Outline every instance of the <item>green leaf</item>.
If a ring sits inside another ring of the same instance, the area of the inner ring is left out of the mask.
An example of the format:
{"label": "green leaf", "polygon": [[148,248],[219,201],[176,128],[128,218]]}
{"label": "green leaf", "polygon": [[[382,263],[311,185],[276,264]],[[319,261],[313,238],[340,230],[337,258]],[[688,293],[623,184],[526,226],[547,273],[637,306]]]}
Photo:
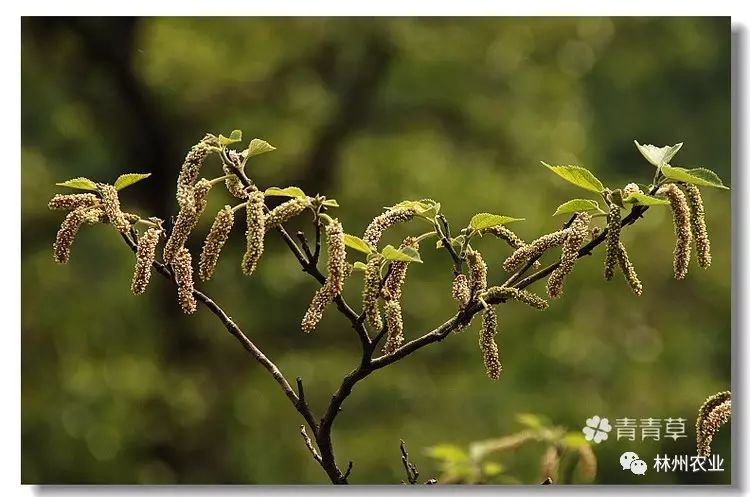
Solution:
{"label": "green leaf", "polygon": [[151,173],[128,173],[119,176],[114,184],[115,189],[119,191],[138,182],[151,176]]}
{"label": "green leaf", "polygon": [[588,169],[578,166],[574,166],[570,165],[566,166],[552,166],[542,161],[543,165],[562,178],[579,187],[597,193],[601,193],[604,189],[604,187],[600,180],[595,177]]}
{"label": "green leaf", "polygon": [[218,138],[221,146],[225,146],[242,141],[242,130],[233,130],[228,138],[220,134]]}
{"label": "green leaf", "polygon": [[538,429],[547,426],[548,422],[541,416],[533,414],[527,413],[516,414],[516,419],[518,423],[529,428],[534,429]]}
{"label": "green leaf", "polygon": [[367,267],[368,266],[364,263],[360,261],[355,261],[353,264],[353,269],[356,271],[365,271]]}
{"label": "green leaf", "polygon": [[434,218],[440,210],[441,204],[431,199],[424,199],[420,200],[408,200],[400,202],[392,206],[386,208],[390,210],[415,210],[415,215],[427,218]]}
{"label": "green leaf", "polygon": [[273,146],[266,141],[254,137],[251,141],[247,149],[247,157],[251,157],[259,155],[276,150],[276,147]]}
{"label": "green leaf", "polygon": [[566,446],[571,448],[575,448],[588,445],[588,443],[582,434],[577,432],[567,432],[563,438],[563,442]]}
{"label": "green leaf", "polygon": [[294,186],[290,186],[285,188],[271,187],[267,188],[264,192],[265,196],[280,196],[297,198],[300,197],[305,197],[306,195],[303,190]]}
{"label": "green leaf", "polygon": [[397,249],[391,245],[387,245],[382,249],[381,254],[385,260],[393,261],[416,262],[422,263],[422,261],[419,252],[415,249],[411,247],[404,247],[400,249]]}
{"label": "green leaf", "polygon": [[339,207],[339,203],[334,199],[327,199],[323,201],[322,205],[326,206],[327,207]]}
{"label": "green leaf", "polygon": [[83,177],[78,177],[60,183],[56,183],[57,186],[63,186],[67,187],[81,190],[96,191],[97,189],[96,184],[91,180],[87,178]]}
{"label": "green leaf", "polygon": [[455,445],[449,444],[441,444],[433,447],[429,447],[426,452],[429,457],[443,461],[455,463],[464,461],[468,459],[468,454],[461,448]]}
{"label": "green leaf", "polygon": [[553,215],[565,214],[577,212],[590,211],[590,210],[601,211],[601,210],[597,201],[585,199],[572,199],[562,204],[558,207]]}
{"label": "green leaf", "polygon": [[488,213],[478,213],[471,218],[469,225],[469,227],[476,231],[490,228],[495,226],[502,225],[513,222],[526,220],[523,218],[516,218]]}
{"label": "green leaf", "polygon": [[344,241],[345,245],[349,247],[369,255],[373,251],[366,242],[360,238],[353,235],[348,234],[344,233]]}
{"label": "green leaf", "polygon": [[[460,250],[465,240],[465,235],[460,235],[456,237],[451,239],[450,242],[453,247],[458,250]],[[438,239],[436,243],[436,248],[439,249],[443,247],[442,239]]]}
{"label": "green leaf", "polygon": [[670,146],[658,147],[649,144],[645,145],[641,145],[635,139],[634,141],[635,145],[648,162],[657,167],[661,166],[668,163],[680,149],[684,143],[680,143]]}
{"label": "green leaf", "polygon": [[503,472],[504,468],[501,464],[494,462],[490,461],[484,463],[482,467],[482,471],[485,476],[489,477],[493,477],[498,475]]}
{"label": "green leaf", "polygon": [[661,169],[662,174],[666,177],[673,180],[694,184],[698,186],[715,187],[715,188],[728,189],[723,183],[716,173],[706,168],[700,168],[688,169],[680,167],[664,166]]}
{"label": "green leaf", "polygon": [[642,193],[635,192],[623,199],[623,203],[643,205],[646,206],[665,205],[669,205],[669,201],[662,199],[650,196]]}

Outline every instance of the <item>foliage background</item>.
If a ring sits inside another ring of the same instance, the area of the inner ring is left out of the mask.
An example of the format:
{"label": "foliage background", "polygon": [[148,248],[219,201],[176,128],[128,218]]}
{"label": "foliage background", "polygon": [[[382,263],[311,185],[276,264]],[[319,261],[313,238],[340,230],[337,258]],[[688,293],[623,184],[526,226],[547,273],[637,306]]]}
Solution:
{"label": "foliage background", "polygon": [[[652,170],[633,147],[632,140],[661,145],[685,141],[676,165],[707,166],[730,179],[730,36],[729,19],[355,19],[27,18],[22,21],[22,481],[30,483],[320,483],[326,479],[300,442],[297,416],[269,378],[203,308],[189,318],[180,313],[172,287],[156,276],[144,298],[129,294],[133,256],[112,230],[101,226],[81,232],[69,266],[55,266],[50,249],[61,216],[45,209],[57,181],[80,175],[111,182],[120,172],[151,171],[154,176],[123,194],[128,209],[165,216],[175,211],[175,178],[184,154],[204,133],[244,129],[246,138],[263,137],[279,149],[253,162],[250,172],[261,185],[296,185],[337,198],[346,230],[358,234],[381,208],[406,198],[435,197],[456,227],[481,210],[528,218],[514,227],[526,239],[550,230],[561,222],[550,215],[558,204],[581,193],[539,167],[539,161],[586,165],[611,186],[650,181]],[[607,284],[601,277],[601,254],[582,260],[562,299],[542,314],[517,305],[502,306],[500,343],[505,372],[499,383],[485,380],[473,328],[368,378],[347,401],[334,433],[339,461],[354,459],[353,483],[390,483],[403,479],[397,440],[404,437],[423,475],[436,475],[437,465],[424,454],[427,447],[444,442],[459,445],[516,431],[515,414],[534,411],[576,431],[588,416],[688,418],[688,440],[628,444],[611,440],[594,448],[600,460],[598,483],[632,483],[636,477],[619,469],[618,455],[628,448],[651,462],[656,453],[693,454],[695,412],[705,397],[730,385],[730,193],[705,191],[714,262],[709,272],[694,267],[684,282],[672,280],[673,233],[668,209],[652,209],[624,238],[646,288],[642,298],[633,297],[621,279]],[[344,374],[355,366],[358,342],[346,323],[330,312],[316,333],[305,337],[297,326],[315,286],[273,236],[256,277],[247,279],[237,272],[243,239],[237,227],[214,280],[201,287],[215,297],[290,377],[303,376],[312,405],[320,410]],[[412,338],[440,323],[454,311],[449,294],[451,273],[446,254],[422,248],[425,265],[411,269],[405,292],[406,334]],[[525,449],[498,459],[520,481],[538,482],[540,451]],[[649,473],[639,481],[653,483],[730,482],[730,474]],[[495,241],[481,240],[494,277],[503,277],[499,264],[508,252]],[[729,429],[724,429],[714,446],[730,465]],[[211,219],[208,215],[189,245],[198,250]],[[218,210],[228,199],[213,193],[207,212]],[[417,227],[390,233],[390,244]],[[347,291],[356,296],[359,283],[353,278]]]}

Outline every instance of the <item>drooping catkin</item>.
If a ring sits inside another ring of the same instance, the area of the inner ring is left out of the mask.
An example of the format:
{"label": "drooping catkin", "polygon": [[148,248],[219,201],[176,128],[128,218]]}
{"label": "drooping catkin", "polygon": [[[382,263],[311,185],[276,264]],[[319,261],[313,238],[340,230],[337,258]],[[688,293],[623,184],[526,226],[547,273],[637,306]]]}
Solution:
{"label": "drooping catkin", "polygon": [[[395,261],[391,263],[389,273],[384,283],[382,292],[385,303],[384,305],[385,323],[388,330],[388,334],[383,349],[384,353],[389,354],[396,350],[404,342],[402,310],[400,300],[409,262],[405,261]],[[417,239],[413,237],[408,237],[401,243],[400,250],[407,247],[415,249],[419,249],[419,243]]]}
{"label": "drooping catkin", "polygon": [[180,207],[192,197],[191,189],[200,175],[200,171],[205,160],[211,152],[211,147],[218,145],[216,137],[208,133],[204,138],[190,149],[185,158],[178,177],[177,184],[177,199]]}
{"label": "drooping catkin", "polygon": [[477,295],[486,289],[487,285],[487,265],[479,252],[473,249],[469,248],[466,251],[466,258],[469,269],[469,279],[470,295],[472,296]]}
{"label": "drooping catkin", "polygon": [[720,427],[731,419],[731,392],[723,391],[708,397],[699,409],[696,424],[697,450],[699,455],[706,457],[710,456],[711,452],[711,444],[714,436]]}
{"label": "drooping catkin", "polygon": [[81,194],[57,194],[49,201],[48,206],[50,210],[66,210],[71,211],[81,207],[90,207],[100,204],[99,198],[95,195],[90,193],[83,193]]}
{"label": "drooping catkin", "polygon": [[492,299],[513,299],[526,304],[534,308],[541,310],[547,309],[550,306],[546,300],[531,292],[513,287],[509,287],[493,286],[485,291],[480,295],[483,300]]}
{"label": "drooping catkin", "polygon": [[266,218],[264,212],[264,194],[260,191],[249,193],[246,209],[247,228],[246,235],[246,250],[243,256],[241,266],[243,273],[249,275],[253,273],[264,251],[264,241],[266,229]]}
{"label": "drooping catkin", "polygon": [[[235,172],[229,165],[225,164],[222,166],[224,173],[229,176],[225,180],[226,187],[230,194],[237,198],[246,199],[248,194],[241,180],[237,176]],[[235,151],[231,150],[228,154],[229,158],[239,170],[244,172],[244,167],[242,164],[242,157]]]}
{"label": "drooping catkin", "polygon": [[381,283],[380,269],[382,261],[382,256],[378,255],[373,255],[368,259],[364,273],[364,281],[362,297],[363,310],[368,322],[375,330],[380,330],[383,325],[382,318],[380,314],[378,298],[380,294],[380,281]]}
{"label": "drooping catkin", "polygon": [[182,247],[178,252],[171,263],[174,273],[174,278],[178,288],[178,300],[183,311],[188,314],[192,314],[197,309],[197,302],[193,293],[194,289],[192,267],[192,258],[188,248]]}
{"label": "drooping catkin", "polygon": [[624,276],[633,293],[639,296],[642,294],[643,289],[642,284],[636,272],[634,267],[629,259],[627,252],[621,241],[619,244],[617,255],[617,259]]}
{"label": "drooping catkin", "polygon": [[346,262],[346,258],[343,227],[339,221],[334,218],[326,227],[327,255],[328,255],[327,266],[328,275],[323,286],[317,290],[302,320],[302,330],[307,333],[313,331],[321,319],[325,308],[340,294],[343,289],[344,282],[350,272]]}
{"label": "drooping catkin", "polygon": [[404,331],[402,312],[400,301],[396,300],[385,300],[384,307],[385,322],[388,330],[386,341],[383,347],[384,354],[391,354],[403,344],[404,340],[403,329]]}
{"label": "drooping catkin", "polygon": [[372,220],[366,229],[363,236],[363,240],[367,243],[374,249],[376,249],[379,241],[386,229],[400,222],[405,222],[413,218],[415,211],[414,209],[389,209]]}
{"label": "drooping catkin", "polygon": [[618,261],[618,257],[620,242],[621,220],[621,208],[613,203],[609,205],[609,211],[607,215],[606,253],[605,258],[604,276],[606,280],[611,280],[614,276],[615,271]]}
{"label": "drooping catkin", "polygon": [[507,272],[512,272],[516,270],[523,264],[535,257],[541,256],[545,251],[563,244],[570,233],[570,228],[569,228],[546,234],[535,240],[531,243],[523,246],[517,249],[504,261],[503,266]]}
{"label": "drooping catkin", "polygon": [[266,232],[279,227],[294,217],[302,213],[306,208],[310,206],[310,201],[309,197],[296,197],[277,206],[268,213],[265,217],[265,230]]}
{"label": "drooping catkin", "polygon": [[578,258],[578,251],[588,234],[588,228],[591,218],[590,214],[586,212],[582,212],[577,214],[570,227],[570,234],[566,237],[562,247],[562,252],[560,262],[558,266],[550,275],[547,282],[547,291],[550,298],[557,298],[561,296],[564,282],[566,277],[573,269]]}
{"label": "drooping catkin", "polygon": [[110,223],[121,233],[126,233],[130,230],[130,225],[127,220],[120,207],[118,193],[114,186],[105,184],[97,184],[98,190],[101,196],[101,200],[104,212],[105,212]]}
{"label": "drooping catkin", "polygon": [[185,244],[190,234],[196,225],[207,204],[206,197],[211,185],[209,181],[205,179],[201,179],[194,186],[188,187],[183,191],[184,197],[170,235],[165,245],[163,253],[163,258],[166,263],[170,263]]}
{"label": "drooping catkin", "polygon": [[199,276],[203,281],[207,281],[213,276],[220,253],[229,236],[234,223],[234,211],[230,205],[226,205],[217,214],[213,223],[205,240],[199,261]]}
{"label": "drooping catkin", "polygon": [[103,210],[98,208],[80,207],[68,213],[61,225],[56,237],[53,247],[54,260],[58,263],[68,263],[70,256],[70,249],[74,241],[81,226],[85,224],[93,224],[103,222],[106,216]]}
{"label": "drooping catkin", "polygon": [[499,379],[502,368],[499,358],[499,354],[498,347],[495,341],[495,336],[497,333],[497,327],[498,321],[496,312],[494,308],[490,306],[485,309],[483,313],[482,325],[479,337],[479,345],[483,356],[483,360],[487,376],[493,380]]}
{"label": "drooping catkin", "polygon": [[587,482],[593,481],[596,475],[597,467],[597,462],[596,457],[590,445],[588,444],[582,444],[577,447],[578,457],[578,461],[577,468],[582,479]]}
{"label": "drooping catkin", "polygon": [[457,301],[461,307],[465,306],[469,302],[470,298],[470,290],[467,277],[462,273],[455,276],[453,280],[452,287],[452,295],[453,299]]}
{"label": "drooping catkin", "polygon": [[540,466],[542,475],[542,479],[549,478],[553,481],[558,481],[558,476],[560,461],[559,453],[555,446],[549,446],[544,453],[541,459]]}
{"label": "drooping catkin", "polygon": [[712,261],[711,254],[710,240],[707,231],[703,201],[699,188],[692,184],[685,184],[685,190],[690,210],[690,221],[692,230],[692,234],[695,240],[696,251],[699,264],[702,268],[706,269],[710,267]]}
{"label": "drooping catkin", "polygon": [[[395,300],[399,300],[401,296],[402,286],[406,276],[406,272],[409,265],[408,261],[393,261],[390,265],[390,271],[388,277],[384,282],[383,289],[384,298]],[[399,249],[407,248],[419,249],[419,241],[414,237],[407,237],[402,243]]]}
{"label": "drooping catkin", "polygon": [[144,292],[149,282],[151,276],[153,263],[155,259],[156,249],[162,229],[160,225],[156,227],[149,227],[145,232],[138,240],[138,244],[136,252],[136,261],[134,273],[131,284],[131,289],[134,294],[140,294]]}
{"label": "drooping catkin", "polygon": [[[527,245],[526,242],[516,235],[513,231],[502,225],[498,225],[486,229],[486,232],[492,234],[498,238],[504,240],[512,249],[519,249]],[[538,261],[534,261],[534,267],[540,266],[542,264]]]}
{"label": "drooping catkin", "polygon": [[669,183],[660,187],[656,194],[664,194],[670,202],[673,215],[674,228],[676,237],[673,266],[676,279],[684,279],[688,271],[688,265],[690,257],[690,248],[692,235],[691,232],[689,208],[685,196],[676,184]]}

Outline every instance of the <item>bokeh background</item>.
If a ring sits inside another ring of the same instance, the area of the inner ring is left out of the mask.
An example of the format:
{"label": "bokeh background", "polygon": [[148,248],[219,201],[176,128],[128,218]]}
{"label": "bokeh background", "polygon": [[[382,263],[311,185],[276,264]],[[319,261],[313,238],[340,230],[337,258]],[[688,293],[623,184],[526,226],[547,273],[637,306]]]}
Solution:
{"label": "bokeh background", "polygon": [[[22,22],[22,480],[26,483],[324,483],[327,479],[300,442],[298,416],[270,378],[203,308],[191,317],[180,312],[172,286],[156,275],[145,295],[136,298],[128,291],[134,256],[108,225],[81,230],[69,265],[55,265],[50,248],[62,215],[45,208],[59,181],[79,175],[111,182],[122,172],[151,171],[154,176],[121,194],[128,210],[164,217],[175,213],[175,179],[184,154],[206,132],[227,133],[236,127],[279,148],[252,161],[247,172],[262,186],[297,186],[338,199],[345,230],[359,235],[383,206],[414,198],[436,198],[455,227],[486,210],[528,219],[513,226],[522,237],[532,238],[561,224],[551,215],[558,204],[585,193],[551,175],[538,162],[584,164],[610,186],[650,181],[654,170],[637,153],[632,140],[660,145],[685,142],[673,165],[706,166],[730,179],[730,27],[728,18],[610,19],[601,18],[517,19],[26,18]],[[353,483],[394,483],[404,479],[397,445],[403,437],[424,477],[438,475],[439,467],[425,452],[441,442],[460,445],[517,431],[517,413],[537,413],[576,432],[591,415],[688,419],[688,439],[627,443],[611,439],[596,447],[599,483],[633,483],[637,477],[619,468],[618,455],[628,448],[650,462],[656,454],[694,454],[694,416],[704,397],[730,385],[730,192],[704,191],[714,263],[708,272],[694,266],[685,282],[672,279],[673,235],[669,210],[654,208],[623,236],[646,290],[635,298],[622,280],[603,282],[601,252],[582,260],[562,299],[542,314],[520,305],[501,306],[499,342],[505,370],[500,382],[486,380],[476,342],[477,326],[377,373],[355,388],[335,426],[334,439],[340,464],[354,459]],[[298,323],[316,286],[273,235],[257,273],[249,279],[238,272],[243,245],[242,228],[236,228],[213,281],[199,286],[216,299],[291,379],[303,376],[311,405],[320,412],[344,374],[357,364],[358,341],[345,321],[330,311],[314,335],[301,334]],[[455,312],[450,296],[451,271],[447,255],[426,242],[421,251],[425,264],[410,269],[404,296],[406,335],[414,339]],[[650,473],[636,481],[653,483],[730,482],[730,429],[723,429],[714,446],[728,468],[724,473]],[[540,451],[532,447],[496,458],[519,481],[538,483]],[[504,277],[500,264],[509,251],[496,240],[483,239],[476,245],[485,252],[495,282]],[[208,214],[188,244],[197,252],[212,218]],[[422,227],[409,224],[386,235],[389,244]],[[230,198],[213,190],[207,212],[217,211]],[[361,283],[353,276],[346,294],[355,301]],[[220,174],[212,161],[205,174]]]}

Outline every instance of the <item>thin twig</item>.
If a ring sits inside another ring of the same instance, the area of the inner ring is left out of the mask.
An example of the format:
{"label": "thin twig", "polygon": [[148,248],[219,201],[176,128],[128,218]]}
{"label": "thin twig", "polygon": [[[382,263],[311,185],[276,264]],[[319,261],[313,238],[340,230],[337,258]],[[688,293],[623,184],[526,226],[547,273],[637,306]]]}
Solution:
{"label": "thin twig", "polygon": [[304,441],[306,446],[312,455],[313,459],[317,462],[322,465],[322,460],[319,454],[313,445],[312,441],[307,433],[304,425],[300,425],[300,433]]}
{"label": "thin twig", "polygon": [[409,461],[409,456],[404,440],[400,440],[400,446],[401,458],[407,477],[408,483],[412,485],[416,484],[418,479],[419,473],[415,465]]}

